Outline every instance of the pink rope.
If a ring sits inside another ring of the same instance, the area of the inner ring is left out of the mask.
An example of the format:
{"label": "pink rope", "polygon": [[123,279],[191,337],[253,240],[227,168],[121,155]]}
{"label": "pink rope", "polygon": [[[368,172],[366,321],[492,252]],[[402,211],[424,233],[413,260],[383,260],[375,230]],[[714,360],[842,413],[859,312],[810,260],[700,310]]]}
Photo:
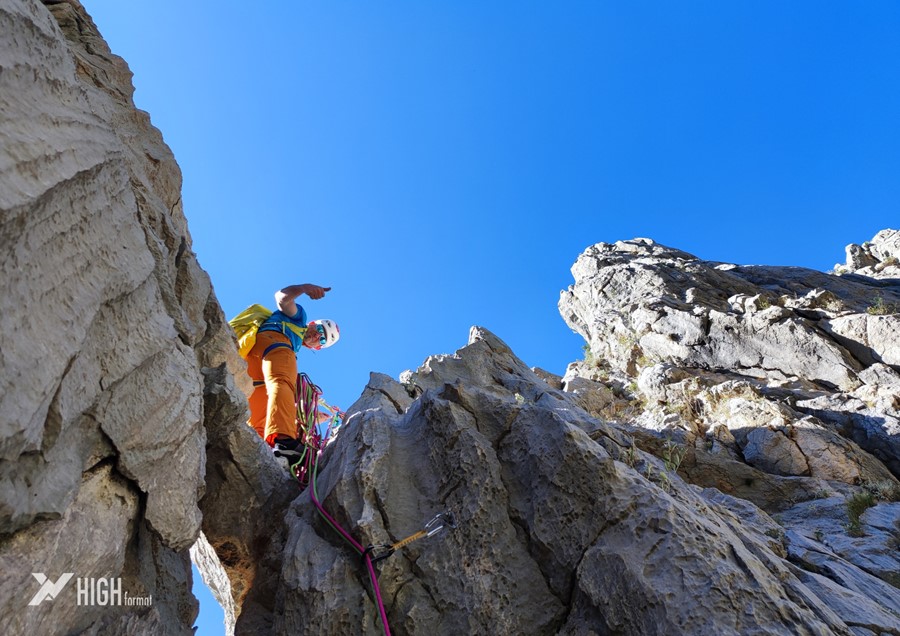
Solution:
{"label": "pink rope", "polygon": [[318,499],[314,487],[310,491],[312,501],[320,513],[343,537],[349,543],[353,546],[356,551],[360,554],[364,553],[365,548],[358,542],[345,530],[338,523],[324,508]]}
{"label": "pink rope", "polygon": [[390,636],[390,630],[383,601],[381,596],[380,589],[375,571],[369,554],[366,552],[365,560],[373,586],[375,592],[377,604],[379,611],[385,635]]}
{"label": "pink rope", "polygon": [[[343,529],[333,517],[324,509],[317,496],[315,483],[317,470],[314,467],[312,477],[312,488],[310,488],[311,499],[319,512],[333,528],[337,530],[347,542],[351,544],[358,553],[364,556],[365,561],[375,594],[376,602],[385,634],[385,636],[390,636],[390,630],[382,597],[381,595],[376,573],[369,554],[362,545],[353,538],[347,531]],[[316,458],[317,463],[318,450],[315,450]]]}
{"label": "pink rope", "polygon": [[316,483],[318,460],[318,454],[324,445],[318,430],[318,404],[321,393],[319,387],[312,383],[306,374],[300,374],[297,385],[298,389],[297,407],[300,414],[301,426],[305,428],[303,437],[306,447],[307,455],[303,464],[295,467],[297,478],[304,487],[309,482],[311,499],[320,514],[359,554],[363,555],[375,594],[376,602],[385,636],[390,636],[390,630],[377,576],[369,552],[357,541],[325,510],[316,493]]}

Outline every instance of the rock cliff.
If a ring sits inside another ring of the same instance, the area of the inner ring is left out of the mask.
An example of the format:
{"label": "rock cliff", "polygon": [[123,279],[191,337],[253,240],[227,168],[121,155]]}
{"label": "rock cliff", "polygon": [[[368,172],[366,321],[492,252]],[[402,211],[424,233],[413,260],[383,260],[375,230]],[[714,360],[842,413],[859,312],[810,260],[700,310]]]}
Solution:
{"label": "rock cliff", "polygon": [[[374,372],[336,439],[322,454],[316,492],[330,514],[364,544],[389,544],[414,533],[438,512],[452,511],[458,526],[403,547],[376,567],[389,621],[394,634],[900,634],[900,348],[900,232],[886,229],[865,245],[848,247],[846,263],[829,274],[804,269],[711,263],[644,238],[589,247],[573,266],[574,283],[560,298],[561,315],[586,341],[585,357],[560,376],[526,366],[495,334],[474,326],[466,345],[452,355],[434,356],[396,380]],[[107,47],[78,0],[4,0],[0,5],[0,271],[4,278],[0,336],[0,625],[7,634],[188,634],[197,610],[190,589],[190,553],[226,609],[227,631],[239,634],[381,633],[375,595],[360,562],[244,422],[243,368],[208,278],[196,261],[181,204],[179,167],[146,114],[134,108],[129,70]],[[131,597],[153,598],[147,605],[79,605],[73,583],[29,607],[41,587],[33,572],[59,582],[61,576],[118,578]]]}
{"label": "rock cliff", "polygon": [[[474,327],[467,345],[452,355],[434,356],[398,381],[374,373],[360,400],[349,409],[345,429],[324,454],[318,490],[329,512],[367,543],[392,543],[408,535],[438,511],[454,511],[458,529],[409,546],[381,564],[380,584],[394,633],[667,634],[881,634],[900,630],[900,502],[897,468],[898,377],[889,334],[899,326],[900,280],[855,273],[851,261],[839,276],[794,268],[748,267],[706,262],[682,252],[639,239],[588,248],[572,269],[576,283],[561,295],[560,312],[589,344],[586,359],[572,364],[563,378],[525,366],[493,333]],[[253,607],[255,624],[264,619],[274,632],[378,633],[374,600],[357,558],[316,514],[307,492],[292,501],[284,517],[286,539],[273,585],[278,591],[270,608]],[[883,232],[871,245],[886,249],[898,232]],[[897,262],[884,256],[884,274]]]}
{"label": "rock cliff", "polygon": [[[398,380],[374,373],[360,400],[349,409],[344,431],[325,452],[317,489],[330,514],[366,544],[393,543],[413,533],[437,512],[453,511],[459,528],[407,546],[380,564],[380,587],[393,633],[664,634],[883,634],[900,630],[900,502],[897,455],[898,377],[892,334],[899,326],[900,286],[892,244],[899,232],[886,230],[866,248],[881,257],[862,274],[851,257],[837,276],[799,269],[710,263],[645,239],[589,247],[572,268],[576,283],[560,297],[560,313],[588,342],[585,360],[573,363],[563,378],[525,366],[495,334],[473,327],[468,344],[453,355],[434,356]],[[253,519],[263,510],[284,524],[226,540],[208,535],[217,552],[238,565],[208,561],[207,574],[227,591],[238,633],[379,633],[374,594],[354,553],[317,514],[306,491],[289,503],[245,486],[238,500],[252,502],[244,518]],[[234,424],[230,470],[251,482],[270,463],[237,456],[246,428]],[[205,524],[221,526],[242,513],[219,484],[220,502],[204,506]],[[273,543],[249,558],[263,536]],[[260,584],[266,593],[249,598]]]}
{"label": "rock cliff", "polygon": [[[318,491],[328,511],[364,543],[392,543],[412,534],[437,512],[453,511],[459,528],[410,545],[380,564],[380,583],[393,633],[666,634],[882,634],[900,630],[900,558],[900,484],[897,480],[898,380],[893,334],[900,325],[900,289],[891,245],[898,232],[880,233],[867,249],[884,255],[863,274],[850,258],[837,276],[797,268],[749,267],[707,262],[644,239],[590,247],[573,266],[575,284],[560,297],[560,312],[588,343],[585,360],[571,364],[564,378],[526,367],[495,334],[473,327],[468,344],[453,355],[434,356],[398,381],[374,373],[360,400],[349,409],[344,431],[324,453]],[[238,509],[226,483],[217,483],[218,501],[203,500],[210,541],[226,562],[204,568],[227,594],[239,633],[379,633],[374,594],[354,553],[316,513],[307,491],[288,503],[248,484],[271,465],[248,454],[243,426],[235,422],[227,466],[245,479]],[[261,512],[284,523],[222,540],[227,520],[256,518]],[[250,556],[264,536],[273,543]]]}
{"label": "rock cliff", "polygon": [[[202,372],[229,363],[240,373],[231,335],[207,277],[195,259],[180,199],[181,175],[173,156],[146,114],[133,107],[131,74],[123,60],[111,53],[78,1],[4,0],[0,5],[0,272],[3,286],[0,337],[0,631],[6,634],[80,632],[100,634],[189,633],[198,607],[190,591],[189,547],[195,542],[202,521],[198,502],[206,487],[204,392],[215,391],[215,376]],[[123,591],[134,598],[152,598],[152,606],[92,606],[76,604],[76,578],[121,578]],[[66,572],[76,577],[55,598],[28,606],[40,586],[32,573],[44,574],[54,583]]]}

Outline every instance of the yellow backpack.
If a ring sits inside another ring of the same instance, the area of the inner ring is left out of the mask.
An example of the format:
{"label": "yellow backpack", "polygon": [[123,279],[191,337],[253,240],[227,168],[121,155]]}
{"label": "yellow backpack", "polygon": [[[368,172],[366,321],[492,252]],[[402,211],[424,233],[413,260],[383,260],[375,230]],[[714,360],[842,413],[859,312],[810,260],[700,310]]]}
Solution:
{"label": "yellow backpack", "polygon": [[[253,304],[233,318],[229,322],[238,339],[239,353],[242,358],[246,357],[255,344],[257,332],[261,325],[272,315],[273,311],[259,304]],[[282,322],[282,331],[287,328],[302,337],[307,330],[290,323]]]}

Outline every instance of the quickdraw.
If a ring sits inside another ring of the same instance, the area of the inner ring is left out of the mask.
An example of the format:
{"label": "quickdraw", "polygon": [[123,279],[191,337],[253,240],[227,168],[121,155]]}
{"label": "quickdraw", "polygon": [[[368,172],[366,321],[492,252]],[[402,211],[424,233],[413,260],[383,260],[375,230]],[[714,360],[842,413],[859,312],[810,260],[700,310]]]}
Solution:
{"label": "quickdraw", "polygon": [[438,514],[428,522],[425,525],[423,529],[399,541],[392,544],[382,544],[370,545],[365,548],[365,554],[370,555],[373,563],[380,561],[389,557],[397,550],[406,546],[420,539],[433,536],[442,530],[446,527],[453,529],[457,527],[454,516],[449,512]]}
{"label": "quickdraw", "polygon": [[[396,543],[364,546],[353,538],[325,509],[318,497],[316,480],[317,476],[319,454],[333,439],[342,423],[345,413],[321,400],[322,390],[304,373],[297,376],[297,415],[298,437],[305,444],[301,459],[291,466],[291,470],[303,489],[309,486],[311,499],[320,515],[361,557],[370,577],[381,622],[385,636],[390,636],[390,630],[374,564],[390,556],[397,550],[417,540],[435,535],[446,527],[453,529],[457,527],[452,512],[440,513],[424,525],[423,529]],[[319,408],[328,412],[330,417],[320,419]]]}

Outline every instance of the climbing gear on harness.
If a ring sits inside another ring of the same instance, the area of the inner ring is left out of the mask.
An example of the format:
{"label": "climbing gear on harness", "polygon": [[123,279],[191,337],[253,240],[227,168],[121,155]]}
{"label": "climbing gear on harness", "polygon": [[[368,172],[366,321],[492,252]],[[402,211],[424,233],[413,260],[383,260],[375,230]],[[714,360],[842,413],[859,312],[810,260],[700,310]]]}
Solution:
{"label": "climbing gear on harness", "polygon": [[336,323],[328,318],[310,321],[307,326],[309,328],[315,328],[319,333],[319,348],[328,348],[337,342],[340,337],[340,331]]}
{"label": "climbing gear on harness", "polygon": [[433,536],[446,527],[453,529],[457,527],[454,516],[451,512],[439,513],[428,522],[425,525],[423,529],[399,541],[392,544],[382,544],[370,545],[365,548],[365,554],[371,555],[371,559],[373,563],[380,561],[389,557],[397,550],[410,544],[420,539]]}
{"label": "climbing gear on harness", "polygon": [[[321,398],[322,390],[312,382],[307,374],[302,373],[297,376],[297,397],[296,401],[297,413],[297,438],[304,446],[301,457],[291,465],[291,471],[304,489],[308,484],[314,456],[317,452],[323,450],[336,435],[345,414],[339,409],[329,405]],[[331,417],[320,422],[319,412],[320,408],[328,412]]]}
{"label": "climbing gear on harness", "polygon": [[[253,304],[228,321],[237,336],[239,353],[245,359],[256,342],[256,337],[260,327],[274,312],[259,304]],[[290,330],[302,338],[307,329],[288,322],[283,321],[281,331]],[[285,344],[281,346],[291,346]]]}

